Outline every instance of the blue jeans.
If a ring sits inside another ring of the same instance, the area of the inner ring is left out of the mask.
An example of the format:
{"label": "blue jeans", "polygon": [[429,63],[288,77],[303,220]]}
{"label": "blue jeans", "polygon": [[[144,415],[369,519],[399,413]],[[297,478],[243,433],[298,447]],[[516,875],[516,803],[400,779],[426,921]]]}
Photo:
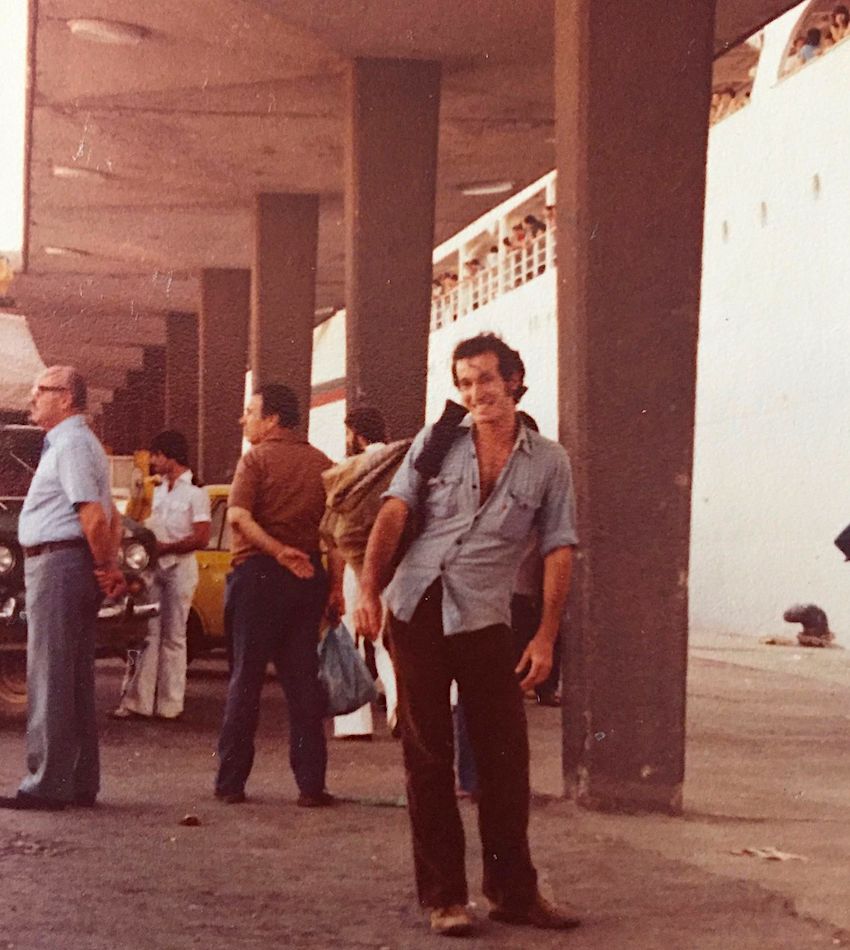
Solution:
{"label": "blue jeans", "polygon": [[270,557],[256,554],[235,567],[227,579],[225,622],[229,638],[231,669],[224,718],[218,749],[219,767],[215,784],[216,792],[222,795],[242,792],[253,765],[255,736],[259,718],[260,699],[267,663],[272,660],[289,706],[290,763],[300,793],[316,795],[324,791],[327,756],[323,723],[324,701],[318,680],[318,660],[317,649],[319,625],[327,598],[327,578],[317,558],[314,562],[317,571],[311,580],[299,580]]}
{"label": "blue jeans", "polygon": [[87,547],[58,550],[27,559],[25,565],[28,629],[27,662],[28,703],[27,740],[27,773],[19,789],[30,795],[67,802],[94,800],[99,790],[99,755],[95,705],[94,661],[95,657],[95,626],[101,595],[95,579],[92,557]]}
{"label": "blue jeans", "polygon": [[462,703],[459,698],[457,705],[452,708],[457,780],[459,789],[476,797],[480,792],[477,770]]}

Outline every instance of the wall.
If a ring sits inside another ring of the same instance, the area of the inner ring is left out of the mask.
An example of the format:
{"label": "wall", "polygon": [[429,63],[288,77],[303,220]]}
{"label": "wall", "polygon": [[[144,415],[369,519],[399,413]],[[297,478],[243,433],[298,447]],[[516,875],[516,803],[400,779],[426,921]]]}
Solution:
{"label": "wall", "polygon": [[[312,383],[314,394],[309,423],[309,440],[334,460],[340,460],[345,454],[344,420],[345,414],[344,388],[345,366],[345,313],[342,309],[314,328],[313,341]],[[342,387],[342,398],[335,398],[338,387]]]}
{"label": "wall", "polygon": [[332,459],[337,462],[345,455],[344,419],[345,415],[345,401],[342,399],[311,409],[309,428],[309,441]]}
{"label": "wall", "polygon": [[0,410],[13,413],[27,412],[31,388],[36,377],[45,370],[45,366],[38,352],[25,317],[3,312],[0,316],[0,359],[2,366],[0,373]]}
{"label": "wall", "polygon": [[825,609],[840,640],[850,645],[850,570],[831,541],[850,519],[850,396],[846,383],[846,355],[850,350],[845,254],[850,208],[850,173],[846,144],[850,139],[850,115],[842,102],[850,73],[850,42],[843,43],[790,78],[777,83],[778,61],[796,19],[796,12],[768,29],[752,104],[712,128],[709,148],[692,528],[691,607],[693,629],[760,635],[788,632],[781,613],[793,602],[814,602]]}

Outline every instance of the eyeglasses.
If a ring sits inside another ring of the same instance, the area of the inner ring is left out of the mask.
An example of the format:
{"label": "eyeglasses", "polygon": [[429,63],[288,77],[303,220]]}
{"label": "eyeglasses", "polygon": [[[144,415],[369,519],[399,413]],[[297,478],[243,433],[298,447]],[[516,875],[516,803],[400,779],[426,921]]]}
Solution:
{"label": "eyeglasses", "polygon": [[69,387],[65,386],[38,385],[34,387],[34,394],[40,394],[50,392],[62,392],[69,391]]}

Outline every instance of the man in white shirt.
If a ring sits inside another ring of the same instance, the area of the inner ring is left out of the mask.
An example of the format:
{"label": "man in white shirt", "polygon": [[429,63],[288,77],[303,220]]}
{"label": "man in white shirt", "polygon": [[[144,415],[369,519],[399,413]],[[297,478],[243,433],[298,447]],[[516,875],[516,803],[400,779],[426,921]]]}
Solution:
{"label": "man in white shirt", "polygon": [[157,537],[158,558],[153,587],[160,604],[160,615],[149,622],[148,634],[142,651],[128,677],[119,707],[112,713],[113,718],[125,719],[141,716],[176,720],[183,712],[187,665],[186,628],[189,610],[198,580],[198,568],[194,552],[207,546],[210,535],[210,504],[207,492],[193,484],[193,476],[188,464],[188,449],[185,437],[179,432],[171,430],[156,435],[150,446],[151,471],[163,478],[154,491],[152,512],[147,524]]}

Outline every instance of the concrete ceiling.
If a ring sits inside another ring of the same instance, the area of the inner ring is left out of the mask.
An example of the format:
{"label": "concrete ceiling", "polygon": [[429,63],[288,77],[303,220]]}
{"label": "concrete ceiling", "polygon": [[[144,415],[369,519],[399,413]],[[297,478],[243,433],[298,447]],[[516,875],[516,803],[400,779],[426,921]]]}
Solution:
{"label": "concrete ceiling", "polygon": [[[257,191],[309,191],[321,194],[318,308],[344,304],[342,164],[345,61],[354,56],[439,58],[444,66],[435,244],[485,212],[494,199],[463,197],[457,185],[471,179],[510,179],[521,188],[553,167],[552,0],[520,5],[516,0],[345,0],[192,0],[180,5],[168,0],[30,0],[34,5],[34,65],[28,187],[26,271],[12,284],[18,310],[29,315],[45,357],[72,359],[85,346],[95,368],[98,347],[140,346],[163,341],[163,313],[197,310],[200,267],[250,267],[252,200]],[[718,0],[716,43],[718,54],[793,5],[786,0]],[[142,25],[150,35],[136,46],[110,45],[73,37],[67,22],[79,16]],[[92,382],[112,389],[123,361],[102,348],[104,373]],[[56,165],[95,171],[87,178],[56,178]]]}

